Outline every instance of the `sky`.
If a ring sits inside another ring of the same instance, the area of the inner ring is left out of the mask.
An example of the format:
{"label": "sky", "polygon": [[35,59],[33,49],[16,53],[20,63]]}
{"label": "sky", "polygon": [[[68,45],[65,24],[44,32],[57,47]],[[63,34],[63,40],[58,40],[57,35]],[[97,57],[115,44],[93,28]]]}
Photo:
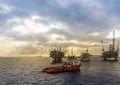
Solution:
{"label": "sky", "polygon": [[102,51],[101,44],[100,40],[104,40],[104,45],[106,46],[106,50],[109,43],[111,43],[112,35],[112,31],[115,30],[116,34],[116,40],[118,41],[120,38],[120,6],[120,0],[0,0],[0,56],[34,56],[38,55],[47,56],[49,55],[49,50],[53,49],[54,48],[59,49],[60,47],[67,51],[67,54],[70,54],[70,49],[74,48],[74,54],[79,56],[81,52],[84,52],[89,46],[89,52],[93,54],[100,54]]}

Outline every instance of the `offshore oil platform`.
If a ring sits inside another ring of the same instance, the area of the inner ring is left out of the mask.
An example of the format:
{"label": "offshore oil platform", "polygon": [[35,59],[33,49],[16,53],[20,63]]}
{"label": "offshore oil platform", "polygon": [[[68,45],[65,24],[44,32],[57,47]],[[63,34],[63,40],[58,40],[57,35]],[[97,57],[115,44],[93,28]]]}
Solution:
{"label": "offshore oil platform", "polygon": [[88,47],[85,53],[81,53],[80,60],[83,62],[89,62],[90,60],[90,55],[88,51]]}
{"label": "offshore oil platform", "polygon": [[103,41],[101,39],[102,49],[103,52],[101,57],[102,57],[104,61],[106,61],[111,58],[114,58],[115,61],[117,61],[119,56],[119,42],[118,40],[117,49],[115,47],[115,31],[113,31],[113,39],[112,44],[109,45],[109,49],[110,50],[106,51],[104,49]]}
{"label": "offshore oil platform", "polygon": [[52,59],[52,63],[62,63],[62,58],[65,57],[65,52],[61,50],[61,47],[60,50],[55,49],[51,51],[50,52],[50,56]]}

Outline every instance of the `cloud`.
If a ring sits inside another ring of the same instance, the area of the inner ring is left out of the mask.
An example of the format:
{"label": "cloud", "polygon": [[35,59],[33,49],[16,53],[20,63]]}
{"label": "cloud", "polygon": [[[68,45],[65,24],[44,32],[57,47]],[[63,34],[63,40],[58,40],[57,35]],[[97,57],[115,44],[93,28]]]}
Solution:
{"label": "cloud", "polygon": [[[83,47],[87,46],[86,44],[92,43],[96,43],[99,44],[101,39],[108,39],[108,37],[113,30],[118,30],[120,25],[119,21],[120,17],[119,5],[119,1],[115,0],[55,0],[51,1],[45,0],[14,0],[14,2],[10,0],[1,0],[0,3],[0,23],[0,36],[3,37],[7,37],[12,39],[15,41],[24,41],[29,43],[33,42],[36,43],[36,42],[40,44],[40,45],[53,46],[57,46],[59,43],[59,46],[67,47],[72,46],[78,46]],[[36,53],[36,47],[31,47],[29,44],[26,48],[22,48],[22,45],[20,49],[34,49]],[[119,39],[119,36],[116,38]],[[85,44],[81,44],[84,42]]]}

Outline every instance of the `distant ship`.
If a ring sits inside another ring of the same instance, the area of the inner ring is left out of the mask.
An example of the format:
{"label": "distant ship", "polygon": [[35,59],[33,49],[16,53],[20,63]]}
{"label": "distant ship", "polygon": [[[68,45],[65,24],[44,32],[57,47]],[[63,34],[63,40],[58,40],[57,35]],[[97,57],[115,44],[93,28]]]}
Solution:
{"label": "distant ship", "polygon": [[80,60],[76,59],[78,58],[71,57],[66,58],[66,61],[64,62],[63,63],[61,66],[49,67],[43,69],[42,72],[50,73],[54,73],[65,72],[76,71],[80,71],[80,67],[81,65]]}
{"label": "distant ship", "polygon": [[89,62],[90,60],[90,55],[88,51],[88,50],[87,48],[86,52],[81,54],[80,59],[82,62]]}
{"label": "distant ship", "polygon": [[113,40],[112,44],[109,45],[109,50],[107,51],[104,50],[103,41],[101,39],[101,41],[103,52],[101,57],[102,57],[104,61],[106,61],[111,58],[115,58],[114,59],[116,62],[118,60],[119,52],[119,42],[118,40],[117,50],[115,47],[115,31],[113,31]]}

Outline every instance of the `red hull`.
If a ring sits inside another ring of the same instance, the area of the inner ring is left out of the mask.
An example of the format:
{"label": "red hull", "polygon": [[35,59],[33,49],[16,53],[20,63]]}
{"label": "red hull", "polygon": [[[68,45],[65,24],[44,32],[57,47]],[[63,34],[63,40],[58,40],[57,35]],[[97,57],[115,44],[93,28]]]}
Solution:
{"label": "red hull", "polygon": [[79,71],[80,69],[80,65],[72,65],[74,66],[66,67],[61,66],[53,67],[49,67],[42,70],[43,72],[52,73],[64,72],[73,71]]}

